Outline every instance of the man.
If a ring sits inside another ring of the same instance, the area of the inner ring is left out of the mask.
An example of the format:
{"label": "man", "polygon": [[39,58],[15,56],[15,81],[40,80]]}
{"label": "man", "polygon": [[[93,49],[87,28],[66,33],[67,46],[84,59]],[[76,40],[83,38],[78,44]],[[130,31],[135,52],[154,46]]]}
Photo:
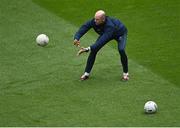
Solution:
{"label": "man", "polygon": [[94,64],[97,52],[107,43],[111,40],[115,39],[117,41],[118,45],[118,50],[121,57],[121,61],[123,69],[123,73],[122,80],[126,81],[129,80],[128,67],[128,60],[127,56],[125,52],[126,41],[127,37],[127,30],[125,26],[117,19],[116,19],[106,16],[104,11],[102,10],[100,10],[96,12],[94,18],[90,20],[80,27],[80,29],[76,33],[74,37],[74,45],[80,47],[80,39],[86,32],[92,28],[96,31],[95,32],[99,34],[99,36],[95,43],[92,45],[86,48],[83,48],[83,47],[79,50],[78,55],[82,54],[80,53],[88,52],[90,51],[89,57],[88,57],[86,66],[84,74],[80,77],[81,80],[85,80],[88,79],[92,68]]}

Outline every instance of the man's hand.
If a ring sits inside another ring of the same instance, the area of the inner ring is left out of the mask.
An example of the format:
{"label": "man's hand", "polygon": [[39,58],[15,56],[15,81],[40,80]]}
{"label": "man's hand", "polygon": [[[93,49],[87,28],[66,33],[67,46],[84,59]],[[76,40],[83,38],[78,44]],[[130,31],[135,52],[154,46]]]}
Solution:
{"label": "man's hand", "polygon": [[73,42],[75,46],[80,47],[80,41],[76,39],[75,38],[74,42]]}
{"label": "man's hand", "polygon": [[78,51],[77,56],[78,56],[83,53],[86,52],[90,51],[89,50],[89,48],[80,47],[82,48]]}

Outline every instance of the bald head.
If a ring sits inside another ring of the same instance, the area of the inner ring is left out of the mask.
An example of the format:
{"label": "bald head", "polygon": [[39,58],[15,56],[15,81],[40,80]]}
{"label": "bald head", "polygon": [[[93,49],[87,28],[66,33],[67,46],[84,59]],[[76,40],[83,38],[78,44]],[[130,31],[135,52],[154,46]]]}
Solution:
{"label": "bald head", "polygon": [[106,16],[104,11],[102,10],[98,10],[95,14],[94,18],[95,20],[96,25],[99,25],[105,22],[105,18]]}
{"label": "bald head", "polygon": [[105,17],[105,12],[103,10],[99,10],[95,13],[95,17]]}

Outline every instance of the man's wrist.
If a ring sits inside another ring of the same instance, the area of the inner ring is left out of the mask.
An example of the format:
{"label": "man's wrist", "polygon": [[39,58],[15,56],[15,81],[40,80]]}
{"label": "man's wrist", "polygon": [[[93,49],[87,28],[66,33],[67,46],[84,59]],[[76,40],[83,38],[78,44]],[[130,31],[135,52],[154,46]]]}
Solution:
{"label": "man's wrist", "polygon": [[90,49],[92,48],[89,47],[85,48],[86,52],[90,51]]}

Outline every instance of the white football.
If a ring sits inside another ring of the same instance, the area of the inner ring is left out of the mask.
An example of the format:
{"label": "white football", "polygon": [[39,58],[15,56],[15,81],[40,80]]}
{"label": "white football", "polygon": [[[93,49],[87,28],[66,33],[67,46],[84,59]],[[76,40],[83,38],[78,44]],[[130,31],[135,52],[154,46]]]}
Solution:
{"label": "white football", "polygon": [[44,34],[41,34],[37,36],[36,41],[39,46],[46,46],[48,44],[49,40],[48,36]]}
{"label": "white football", "polygon": [[149,101],[145,103],[144,107],[145,113],[151,114],[149,113],[155,113],[156,112],[158,108],[157,104],[153,101]]}

